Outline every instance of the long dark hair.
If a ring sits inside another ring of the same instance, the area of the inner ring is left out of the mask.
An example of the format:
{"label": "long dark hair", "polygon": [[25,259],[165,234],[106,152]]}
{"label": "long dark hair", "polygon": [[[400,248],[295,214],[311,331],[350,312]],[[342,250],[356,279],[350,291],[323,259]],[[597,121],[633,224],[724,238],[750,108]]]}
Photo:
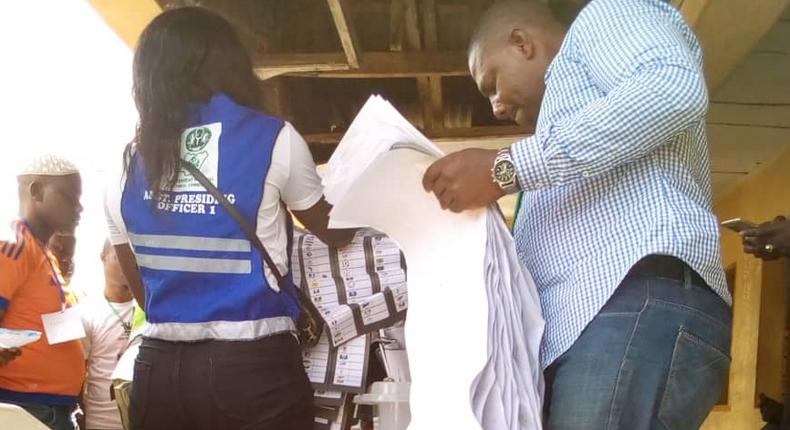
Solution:
{"label": "long dark hair", "polygon": [[125,169],[128,175],[135,167],[132,162],[132,146],[141,159],[147,181],[156,196],[173,188],[177,177],[180,154],[180,138],[188,120],[188,108],[190,104],[208,102],[216,93],[224,93],[238,103],[253,108],[258,108],[260,89],[250,58],[231,24],[216,13],[197,7],[184,7],[166,11],[153,19],[140,36],[133,63],[133,94],[139,117],[134,139],[127,147],[124,154]]}

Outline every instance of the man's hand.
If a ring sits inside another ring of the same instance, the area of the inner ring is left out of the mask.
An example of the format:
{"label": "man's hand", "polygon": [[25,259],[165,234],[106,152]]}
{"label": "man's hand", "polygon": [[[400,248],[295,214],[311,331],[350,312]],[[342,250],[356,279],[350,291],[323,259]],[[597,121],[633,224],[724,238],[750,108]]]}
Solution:
{"label": "man's hand", "polygon": [[0,348],[0,367],[4,366],[11,361],[21,354],[21,350],[18,348],[12,348],[8,349]]}
{"label": "man's hand", "polygon": [[764,260],[773,260],[783,256],[790,257],[790,221],[781,215],[771,222],[764,223],[755,229],[747,230],[741,233],[744,251]]}
{"label": "man's hand", "polygon": [[450,154],[434,162],[427,170],[423,178],[423,185],[426,191],[434,193],[438,199],[442,208],[457,212],[487,206],[493,203],[505,194],[499,186],[492,181],[491,171],[498,151],[472,148]]}

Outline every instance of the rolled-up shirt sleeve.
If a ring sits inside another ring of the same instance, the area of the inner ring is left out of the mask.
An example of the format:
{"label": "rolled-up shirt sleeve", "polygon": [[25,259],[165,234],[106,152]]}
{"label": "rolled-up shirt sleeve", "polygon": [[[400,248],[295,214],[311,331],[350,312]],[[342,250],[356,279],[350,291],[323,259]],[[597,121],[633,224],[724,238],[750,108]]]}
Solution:
{"label": "rolled-up shirt sleeve", "polygon": [[[564,60],[581,62],[602,95],[570,114],[557,120],[540,123],[535,135],[514,143],[511,148],[520,184],[525,191],[566,184],[603,173],[647,155],[695,122],[702,120],[707,110],[708,96],[701,65],[697,61],[681,29],[668,20],[655,20],[655,14],[639,12],[639,8],[630,8],[627,13],[616,13],[617,9],[598,7],[593,2],[580,16],[574,34],[569,33]],[[547,77],[547,91],[551,91],[551,71]]]}

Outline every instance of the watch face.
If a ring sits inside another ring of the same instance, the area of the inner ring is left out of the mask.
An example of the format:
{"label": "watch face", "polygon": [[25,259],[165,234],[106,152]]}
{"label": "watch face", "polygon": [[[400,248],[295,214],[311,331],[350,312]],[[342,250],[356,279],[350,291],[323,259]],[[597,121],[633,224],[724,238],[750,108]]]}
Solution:
{"label": "watch face", "polygon": [[510,161],[504,160],[499,162],[495,165],[494,172],[494,176],[497,181],[501,184],[506,184],[510,183],[514,180],[515,174],[515,170],[513,165]]}

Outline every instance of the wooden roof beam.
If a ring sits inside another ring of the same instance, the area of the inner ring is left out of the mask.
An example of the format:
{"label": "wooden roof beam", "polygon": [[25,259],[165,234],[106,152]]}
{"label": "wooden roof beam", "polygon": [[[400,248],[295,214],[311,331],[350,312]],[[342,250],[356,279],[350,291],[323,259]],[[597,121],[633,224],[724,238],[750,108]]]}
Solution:
{"label": "wooden roof beam", "polygon": [[327,0],[327,4],[330,10],[349,67],[353,69],[359,68],[359,63],[356,40],[355,34],[349,18],[348,8],[345,0]]}
{"label": "wooden roof beam", "polygon": [[[423,116],[423,120],[426,128],[433,129],[440,129],[444,128],[444,112],[442,86],[442,79],[440,75],[435,75],[424,77],[418,77],[418,90],[422,102]],[[430,53],[435,52],[438,48],[438,36],[435,0],[423,0],[421,12],[424,41],[424,47],[426,51]],[[419,43],[420,37],[416,14],[416,5],[413,19],[413,25],[417,30],[416,38]],[[409,0],[413,7],[416,0]],[[407,13],[407,26],[409,17]]]}
{"label": "wooden roof beam", "polygon": [[[484,127],[454,128],[448,128],[440,130],[424,130],[426,136],[436,143],[449,144],[456,144],[459,142],[465,142],[472,146],[494,140],[498,141],[507,140],[511,143],[532,134],[534,130],[519,126],[486,126]],[[307,142],[312,145],[337,145],[345,132],[336,132],[334,133],[327,133],[305,134],[304,137]]]}
{"label": "wooden roof beam", "polygon": [[341,53],[331,53],[325,54],[284,54],[266,55],[255,60],[255,72],[260,79],[265,80],[281,75],[299,73],[315,73],[350,70],[351,68],[345,55]]}
{"label": "wooden roof beam", "polygon": [[461,51],[438,51],[434,52],[366,52],[359,55],[360,68],[353,69],[348,65],[343,54],[339,53],[319,54],[275,54],[262,56],[255,60],[255,69],[258,76],[263,79],[286,74],[293,76],[331,78],[412,78],[431,75],[446,76],[468,76],[465,53]]}
{"label": "wooden roof beam", "polygon": [[389,50],[395,52],[399,52],[403,51],[403,43],[405,27],[405,5],[404,0],[390,0],[389,17],[390,17],[389,38]]}

